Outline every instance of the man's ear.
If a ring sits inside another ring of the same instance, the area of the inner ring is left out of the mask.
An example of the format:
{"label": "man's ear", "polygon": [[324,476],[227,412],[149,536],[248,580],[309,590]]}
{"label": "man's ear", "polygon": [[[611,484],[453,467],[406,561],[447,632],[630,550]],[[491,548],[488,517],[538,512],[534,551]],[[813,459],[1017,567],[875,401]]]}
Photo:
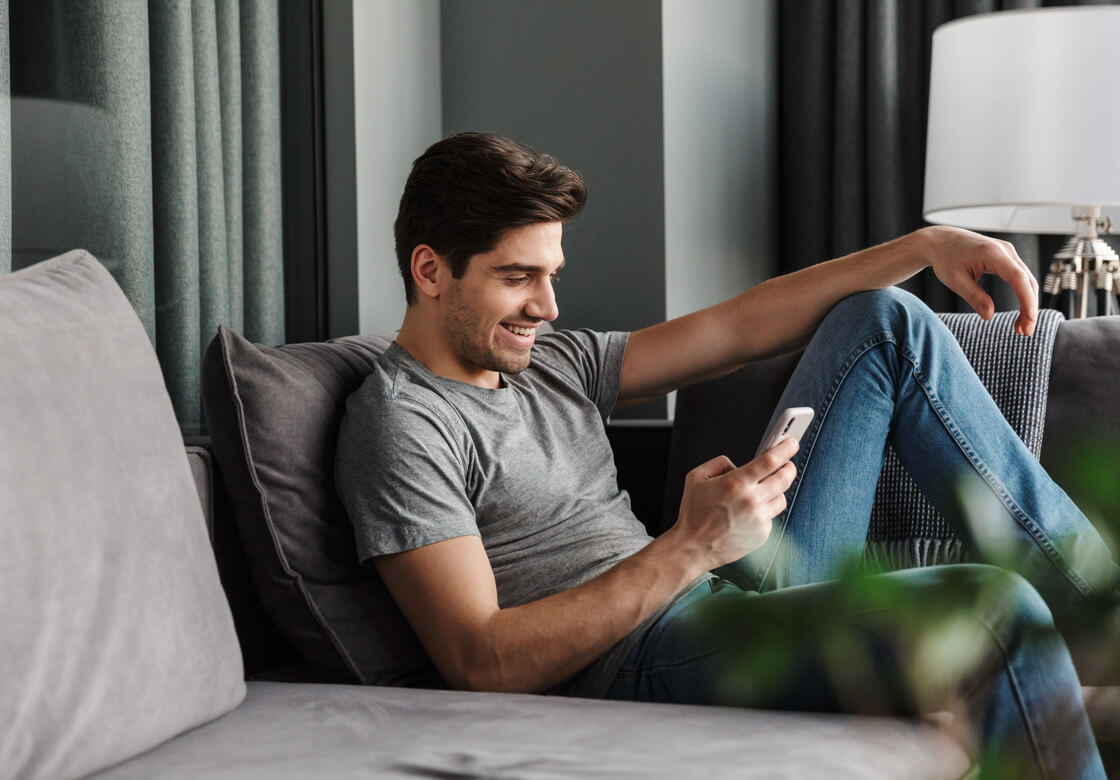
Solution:
{"label": "man's ear", "polygon": [[426,297],[434,299],[438,298],[441,290],[439,271],[442,259],[431,247],[425,244],[420,244],[414,248],[411,258],[411,271],[413,282],[418,293]]}

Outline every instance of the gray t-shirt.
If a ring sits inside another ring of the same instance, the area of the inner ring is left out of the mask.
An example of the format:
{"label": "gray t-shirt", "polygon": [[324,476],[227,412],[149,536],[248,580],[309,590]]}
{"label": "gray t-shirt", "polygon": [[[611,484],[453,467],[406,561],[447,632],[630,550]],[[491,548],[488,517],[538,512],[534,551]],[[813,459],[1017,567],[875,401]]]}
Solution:
{"label": "gray t-shirt", "polygon": [[[375,556],[408,550],[457,536],[480,535],[494,572],[500,607],[507,608],[539,599],[589,581],[652,541],[632,511],[628,494],[618,488],[612,451],[604,427],[617,399],[627,333],[580,330],[539,335],[528,368],[517,375],[502,375],[503,387],[487,389],[434,375],[397,344],[392,344],[362,386],[348,399],[337,450],[336,483],[354,528],[359,558],[366,564]],[[656,614],[612,650],[555,692],[571,695],[604,696],[621,662]]]}

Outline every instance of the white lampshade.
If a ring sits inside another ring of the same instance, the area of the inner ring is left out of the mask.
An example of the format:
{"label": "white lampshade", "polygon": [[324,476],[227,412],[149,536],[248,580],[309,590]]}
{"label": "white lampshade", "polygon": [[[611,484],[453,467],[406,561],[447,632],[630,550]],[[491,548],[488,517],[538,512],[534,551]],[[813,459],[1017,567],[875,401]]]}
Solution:
{"label": "white lampshade", "polygon": [[1071,206],[1098,206],[1120,226],[1120,6],[1080,6],[983,14],[947,23],[935,30],[933,41],[923,216],[929,221],[988,231],[1072,234]]}

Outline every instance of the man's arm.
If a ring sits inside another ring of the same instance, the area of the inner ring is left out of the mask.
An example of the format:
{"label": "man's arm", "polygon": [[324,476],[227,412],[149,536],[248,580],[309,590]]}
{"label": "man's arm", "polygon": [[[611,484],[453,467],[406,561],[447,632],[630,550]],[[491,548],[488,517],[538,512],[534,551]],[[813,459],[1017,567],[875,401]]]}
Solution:
{"label": "man's arm", "polygon": [[499,609],[494,575],[480,539],[476,535],[453,538],[404,552],[376,557],[377,570],[443,677],[451,687],[486,691],[543,692],[566,680],[599,657],[690,582],[711,569],[740,558],[763,544],[770,531],[772,518],[785,509],[784,492],[791,486],[795,471],[789,460],[796,451],[796,443],[789,439],[738,469],[722,456],[698,467],[688,474],[680,515],[674,526],[637,553],[583,585],[523,605]]}
{"label": "man's arm", "polygon": [[749,362],[804,347],[829,310],[844,297],[860,291],[884,288],[899,283],[930,265],[941,282],[964,298],[986,320],[994,314],[994,303],[976,282],[983,274],[995,274],[1010,284],[1021,304],[1015,332],[1032,335],[1037,317],[1037,281],[1009,243],[963,230],[941,226],[925,228],[884,244],[766,281],[729,301],[631,334],[623,363],[619,401],[626,402],[657,396],[686,385],[727,374]]}

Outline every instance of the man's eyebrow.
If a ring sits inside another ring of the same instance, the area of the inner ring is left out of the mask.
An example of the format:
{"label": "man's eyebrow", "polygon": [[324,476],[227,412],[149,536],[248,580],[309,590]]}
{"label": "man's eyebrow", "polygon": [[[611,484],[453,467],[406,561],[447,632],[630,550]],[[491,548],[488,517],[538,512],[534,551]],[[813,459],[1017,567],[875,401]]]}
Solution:
{"label": "man's eyebrow", "polygon": [[[498,273],[515,272],[527,272],[538,273],[543,271],[545,267],[540,265],[512,263],[493,267],[493,271]],[[565,267],[566,262],[562,262],[556,269],[557,272]]]}

